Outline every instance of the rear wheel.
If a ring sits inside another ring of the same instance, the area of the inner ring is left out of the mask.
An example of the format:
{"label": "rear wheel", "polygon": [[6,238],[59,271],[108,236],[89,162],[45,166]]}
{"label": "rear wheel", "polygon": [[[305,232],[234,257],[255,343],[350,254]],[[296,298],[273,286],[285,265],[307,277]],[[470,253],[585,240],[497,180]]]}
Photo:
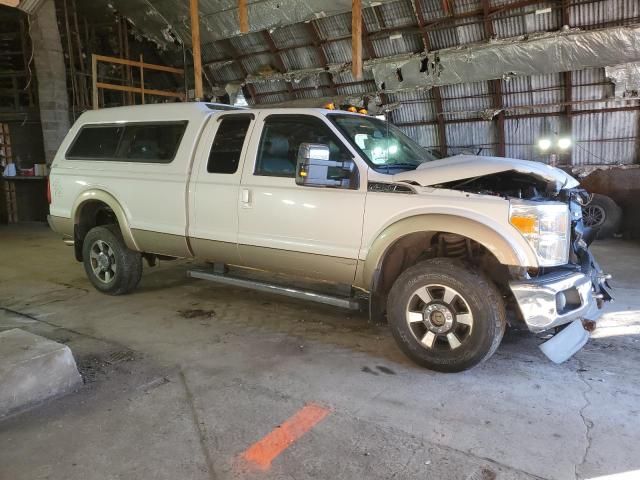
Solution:
{"label": "rear wheel", "polygon": [[388,298],[388,318],[395,340],[406,355],[418,364],[430,369],[445,372],[456,372],[468,369],[489,358],[498,347],[506,328],[506,317],[503,299],[497,289],[488,278],[458,260],[441,258],[421,262],[403,272],[394,283]]}
{"label": "rear wheel", "polygon": [[83,262],[87,276],[97,290],[110,295],[119,295],[129,293],[137,287],[142,275],[142,255],[127,248],[118,227],[114,225],[106,225],[92,228],[86,236],[83,243]]}

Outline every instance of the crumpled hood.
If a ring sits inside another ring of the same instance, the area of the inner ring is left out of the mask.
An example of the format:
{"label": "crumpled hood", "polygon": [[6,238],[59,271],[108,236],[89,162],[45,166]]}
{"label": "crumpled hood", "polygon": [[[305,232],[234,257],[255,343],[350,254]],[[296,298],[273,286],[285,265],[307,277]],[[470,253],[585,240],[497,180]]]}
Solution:
{"label": "crumpled hood", "polygon": [[538,162],[499,157],[491,157],[471,155],[459,155],[438,160],[423,163],[416,170],[403,172],[393,176],[393,181],[416,182],[422,186],[432,186],[458,180],[462,180],[508,171],[515,171],[521,173],[534,175],[550,182],[558,182],[562,188],[573,188],[580,185],[572,176],[557,168]]}

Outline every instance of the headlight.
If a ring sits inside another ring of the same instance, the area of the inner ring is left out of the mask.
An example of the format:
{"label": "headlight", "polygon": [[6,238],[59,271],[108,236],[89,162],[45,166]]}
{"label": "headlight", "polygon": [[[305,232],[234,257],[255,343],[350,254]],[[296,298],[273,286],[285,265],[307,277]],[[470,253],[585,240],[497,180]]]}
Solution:
{"label": "headlight", "polygon": [[554,202],[541,203],[512,200],[510,206],[510,223],[518,229],[536,253],[540,266],[554,266],[567,264],[568,259],[570,235],[568,206],[564,203]]}

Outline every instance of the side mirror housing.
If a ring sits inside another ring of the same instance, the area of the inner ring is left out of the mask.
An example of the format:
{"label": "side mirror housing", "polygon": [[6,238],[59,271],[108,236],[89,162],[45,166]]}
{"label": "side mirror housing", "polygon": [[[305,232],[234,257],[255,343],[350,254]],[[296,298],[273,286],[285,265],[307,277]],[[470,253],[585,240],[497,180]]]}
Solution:
{"label": "side mirror housing", "polygon": [[320,144],[304,143],[300,145],[297,158],[296,173],[296,184],[306,186],[332,187],[343,188],[354,188],[353,183],[355,164],[352,160],[348,160],[339,162],[330,160],[330,150],[328,145]]}

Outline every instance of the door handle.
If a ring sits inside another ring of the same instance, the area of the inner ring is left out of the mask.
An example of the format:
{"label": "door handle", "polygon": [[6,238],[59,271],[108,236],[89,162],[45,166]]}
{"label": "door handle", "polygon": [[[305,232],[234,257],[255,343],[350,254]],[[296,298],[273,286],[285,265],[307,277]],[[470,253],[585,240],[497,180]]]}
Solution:
{"label": "door handle", "polygon": [[251,193],[249,189],[244,188],[243,190],[242,188],[241,198],[241,202],[243,207],[250,207],[251,203]]}

